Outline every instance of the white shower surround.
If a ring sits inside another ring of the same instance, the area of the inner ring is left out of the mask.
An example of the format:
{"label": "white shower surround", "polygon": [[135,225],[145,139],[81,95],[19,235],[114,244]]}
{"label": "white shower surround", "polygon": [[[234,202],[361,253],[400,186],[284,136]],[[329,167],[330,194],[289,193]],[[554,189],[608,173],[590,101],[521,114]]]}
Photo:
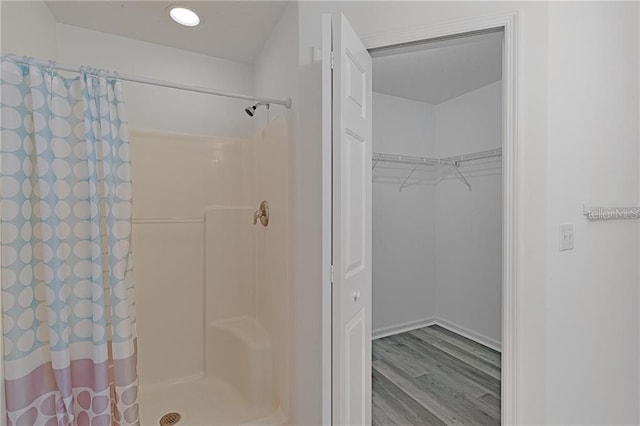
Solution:
{"label": "white shower surround", "polygon": [[[134,192],[137,197],[134,215],[141,217],[204,217],[203,223],[135,224],[134,250],[141,259],[136,270],[138,309],[139,351],[141,386],[141,421],[154,424],[166,412],[179,411],[187,424],[239,424],[260,419],[271,424],[284,421],[288,397],[289,334],[288,235],[288,119],[283,115],[272,122],[268,128],[249,140],[143,132],[133,132],[132,139],[136,145],[132,154],[135,167]],[[252,214],[261,199],[267,199],[271,206],[271,220],[267,228],[251,223]]]}

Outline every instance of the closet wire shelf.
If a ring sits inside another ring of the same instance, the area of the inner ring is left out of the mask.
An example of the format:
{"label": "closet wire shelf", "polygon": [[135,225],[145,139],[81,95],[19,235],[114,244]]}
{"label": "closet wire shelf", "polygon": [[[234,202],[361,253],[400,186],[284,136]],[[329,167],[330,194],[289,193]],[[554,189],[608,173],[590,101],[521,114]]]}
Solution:
{"label": "closet wire shelf", "polygon": [[497,159],[501,159],[502,155],[502,148],[487,150],[447,157],[441,158],[437,158],[414,156],[383,153],[373,153],[372,160],[372,169],[375,169],[378,163],[386,163],[407,164],[413,166],[399,188],[400,191],[409,185],[407,183],[416,170],[420,166],[445,166],[449,168],[446,174],[440,177],[438,181],[443,179],[450,174],[455,172],[460,180],[466,185],[469,191],[472,189],[470,184],[460,168],[461,165],[480,160]]}

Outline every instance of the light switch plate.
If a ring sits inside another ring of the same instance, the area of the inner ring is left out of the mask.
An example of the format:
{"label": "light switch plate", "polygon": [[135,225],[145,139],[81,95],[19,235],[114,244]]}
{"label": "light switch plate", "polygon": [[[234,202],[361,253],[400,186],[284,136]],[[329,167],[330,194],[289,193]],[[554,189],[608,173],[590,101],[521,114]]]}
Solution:
{"label": "light switch plate", "polygon": [[574,224],[560,224],[560,231],[559,250],[562,251],[570,250],[574,249]]}

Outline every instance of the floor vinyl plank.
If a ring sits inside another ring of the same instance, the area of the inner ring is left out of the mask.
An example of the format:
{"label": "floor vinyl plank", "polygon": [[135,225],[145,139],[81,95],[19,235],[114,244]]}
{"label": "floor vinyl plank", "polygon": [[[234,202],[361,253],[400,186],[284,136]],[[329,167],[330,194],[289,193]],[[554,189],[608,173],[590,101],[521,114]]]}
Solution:
{"label": "floor vinyl plank", "polygon": [[501,367],[501,356],[500,352],[458,334],[438,325],[434,325],[429,327],[425,327],[421,329],[425,332],[439,337],[446,340],[450,343],[470,352],[481,358],[485,359],[499,368]]}
{"label": "floor vinyl plank", "polygon": [[375,340],[373,344],[372,411],[372,423],[377,426],[412,425],[500,425],[500,353],[438,326],[431,326],[416,330]]}
{"label": "floor vinyl plank", "polygon": [[[430,374],[438,377],[443,381],[454,381],[458,387],[468,393],[478,397],[488,392],[485,386],[467,378],[454,368],[443,364],[438,358],[401,343],[394,343],[387,341],[375,343],[377,345],[390,348],[387,350],[392,355],[382,360],[387,363],[393,365],[409,374],[413,377],[418,377],[426,374]],[[412,371],[406,368],[405,359],[412,359],[412,362],[421,366],[421,370],[413,370],[419,374],[410,374]],[[401,354],[405,357],[401,358],[393,355],[394,351]]]}
{"label": "floor vinyl plank", "polygon": [[426,391],[430,392],[443,404],[456,414],[459,418],[463,420],[463,424],[490,425],[500,425],[499,418],[496,418],[493,411],[486,410],[489,406],[478,398],[452,387],[449,383],[437,380],[434,376],[424,375],[417,378],[421,388]]}
{"label": "floor vinyl plank", "polygon": [[379,342],[374,343],[372,351],[377,354],[377,358],[374,360],[384,360],[387,362],[391,362],[397,366],[401,366],[404,371],[414,377],[420,376],[428,372],[429,365],[414,356],[408,351],[404,349],[404,345],[399,346],[387,340],[382,340]]}
{"label": "floor vinyl plank", "polygon": [[488,404],[490,405],[499,413],[501,409],[501,403],[500,398],[495,397],[495,396],[488,393],[481,396],[480,399],[484,401]]}
{"label": "floor vinyl plank", "polygon": [[372,425],[403,425],[410,424],[399,420],[395,418],[394,419],[390,418],[395,416],[391,413],[392,409],[388,407],[384,399],[377,397],[374,390],[372,401]]}
{"label": "floor vinyl plank", "polygon": [[410,332],[410,334],[455,357],[463,361],[493,377],[500,380],[501,376],[501,369],[488,361],[460,347],[438,337],[428,333],[423,330],[419,329]]}
{"label": "floor vinyl plank", "polygon": [[443,426],[447,424],[439,418],[428,409],[406,394],[394,383],[382,374],[374,369],[372,381],[375,396],[380,400],[384,401],[387,408],[388,421],[396,425],[426,425]]}
{"label": "floor vinyl plank", "polygon": [[[432,353],[431,355],[419,352],[413,347],[404,346],[403,350],[409,352],[427,367],[428,372],[424,375],[418,377],[419,382],[429,382],[428,389],[439,389],[439,395],[450,395],[453,399],[445,399],[441,401],[455,407],[467,407],[466,411],[474,411],[472,417],[482,424],[492,424],[484,415],[494,419],[500,415],[492,405],[479,398],[489,392],[499,392],[499,383],[494,388],[490,383],[471,380],[459,371],[443,364],[436,354]],[[394,367],[402,369],[393,358]]]}
{"label": "floor vinyl plank", "polygon": [[[451,409],[446,405],[441,403],[440,399],[436,397],[429,392],[425,392],[416,382],[417,378],[412,378],[406,375],[401,371],[386,363],[382,360],[378,360],[375,369],[384,376],[401,388],[404,393],[428,409],[442,421],[448,425],[464,425],[465,423],[455,411]],[[376,421],[373,421],[374,426],[378,424]]]}
{"label": "floor vinyl plank", "polygon": [[[390,338],[403,343],[414,356],[424,359],[431,359],[437,363],[438,367],[449,372],[452,376],[457,377],[461,376],[470,381],[484,388],[489,392],[495,395],[500,395],[500,380],[493,377],[475,368],[471,365],[421,340],[408,335],[402,334]],[[465,383],[461,378],[459,383]]]}

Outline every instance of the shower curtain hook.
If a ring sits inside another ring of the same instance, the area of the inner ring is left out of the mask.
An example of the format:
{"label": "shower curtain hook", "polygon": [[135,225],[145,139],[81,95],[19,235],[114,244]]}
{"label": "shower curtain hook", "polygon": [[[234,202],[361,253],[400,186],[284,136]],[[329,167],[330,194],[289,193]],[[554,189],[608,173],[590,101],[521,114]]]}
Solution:
{"label": "shower curtain hook", "polygon": [[57,62],[54,60],[49,60],[49,69],[52,75],[57,75],[56,69],[57,65]]}

